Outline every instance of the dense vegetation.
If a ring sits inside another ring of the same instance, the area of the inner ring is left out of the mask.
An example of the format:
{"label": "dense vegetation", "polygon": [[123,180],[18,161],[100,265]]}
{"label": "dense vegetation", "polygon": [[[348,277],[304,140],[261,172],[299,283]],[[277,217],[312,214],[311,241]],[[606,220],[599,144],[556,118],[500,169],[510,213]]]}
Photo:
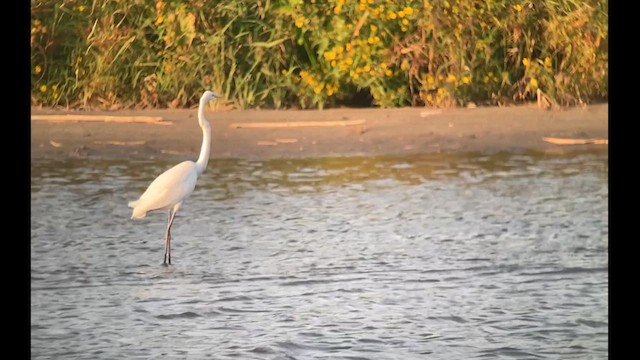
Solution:
{"label": "dense vegetation", "polygon": [[219,90],[238,107],[304,108],[351,104],[365,99],[365,103],[384,107],[407,106],[461,106],[471,102],[482,104],[500,104],[533,100],[538,87],[559,104],[582,104],[606,99],[608,95],[608,1],[588,0],[490,0],[486,1],[396,0],[230,0],[226,1],[114,0],[42,1],[32,0],[31,57],[32,105],[115,109],[125,107],[182,107],[194,105],[204,88]]}

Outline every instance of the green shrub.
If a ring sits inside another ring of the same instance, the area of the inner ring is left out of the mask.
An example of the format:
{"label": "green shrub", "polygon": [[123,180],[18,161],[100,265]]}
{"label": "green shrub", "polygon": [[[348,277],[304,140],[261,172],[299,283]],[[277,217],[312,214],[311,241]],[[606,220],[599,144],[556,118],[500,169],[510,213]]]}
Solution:
{"label": "green shrub", "polygon": [[607,99],[608,93],[608,3],[594,0],[516,1],[511,0],[463,1],[311,0],[238,0],[222,1],[80,0],[76,1],[32,1],[31,59],[32,63],[32,101],[34,105],[116,109],[124,107],[180,107],[193,106],[204,88],[219,90],[237,107],[304,108],[349,104],[357,91],[370,92],[375,106],[462,106],[468,103],[495,104],[532,101],[538,88],[560,104],[578,104]]}

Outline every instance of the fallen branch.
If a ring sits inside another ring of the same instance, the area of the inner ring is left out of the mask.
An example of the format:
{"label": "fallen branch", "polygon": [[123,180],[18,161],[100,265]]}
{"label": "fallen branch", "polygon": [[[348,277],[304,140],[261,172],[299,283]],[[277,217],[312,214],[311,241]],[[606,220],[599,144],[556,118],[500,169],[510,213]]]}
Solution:
{"label": "fallen branch", "polygon": [[126,142],[120,141],[94,141],[95,144],[111,145],[130,146],[139,145],[143,145],[147,142],[145,141],[124,141]]}
{"label": "fallen branch", "polygon": [[280,144],[292,144],[297,142],[299,140],[295,139],[275,139],[275,141],[263,140],[258,141],[257,144],[259,146],[276,146]]}
{"label": "fallen branch", "polygon": [[264,122],[242,123],[234,123],[230,124],[230,128],[279,128],[302,127],[320,127],[343,126],[361,125],[367,122],[363,119],[356,120],[332,121],[310,121],[288,122]]}
{"label": "fallen branch", "polygon": [[179,155],[183,155],[187,154],[186,152],[173,150],[168,150],[162,149],[161,152],[162,154]]}
{"label": "fallen branch", "polygon": [[164,121],[162,117],[142,116],[118,116],[96,115],[66,114],[68,115],[31,115],[31,120],[46,121],[86,121],[109,122],[124,122],[147,123],[158,123]]}
{"label": "fallen branch", "polygon": [[433,115],[441,114],[442,112],[442,110],[438,110],[440,109],[436,110],[429,110],[421,111],[420,113],[420,117],[427,117]]}
{"label": "fallen branch", "polygon": [[608,144],[608,139],[583,139],[565,138],[543,137],[542,140],[553,144],[562,145],[570,145],[591,144]]}

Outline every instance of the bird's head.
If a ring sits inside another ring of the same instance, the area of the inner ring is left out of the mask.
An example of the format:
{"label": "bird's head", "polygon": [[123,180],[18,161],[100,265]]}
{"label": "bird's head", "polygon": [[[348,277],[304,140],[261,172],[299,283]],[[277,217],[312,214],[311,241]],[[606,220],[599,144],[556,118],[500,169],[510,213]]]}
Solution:
{"label": "bird's head", "polygon": [[203,94],[200,99],[199,105],[198,116],[199,122],[201,126],[208,126],[208,122],[206,118],[204,113],[207,106],[210,100],[216,99],[218,98],[222,98],[222,95],[220,95],[211,91],[207,90]]}
{"label": "bird's head", "polygon": [[211,100],[214,99],[218,98],[222,98],[222,95],[217,94],[211,91],[208,90],[204,92],[200,100],[202,104],[203,103],[206,103]]}

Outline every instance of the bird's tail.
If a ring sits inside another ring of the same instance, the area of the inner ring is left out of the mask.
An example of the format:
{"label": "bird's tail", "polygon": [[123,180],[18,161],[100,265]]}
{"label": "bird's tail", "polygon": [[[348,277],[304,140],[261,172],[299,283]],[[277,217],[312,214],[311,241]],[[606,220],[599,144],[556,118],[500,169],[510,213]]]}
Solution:
{"label": "bird's tail", "polygon": [[135,200],[137,201],[130,201],[128,204],[129,207],[133,208],[133,210],[131,218],[134,219],[140,219],[145,217],[147,212],[140,208],[135,207],[139,204],[139,200]]}

